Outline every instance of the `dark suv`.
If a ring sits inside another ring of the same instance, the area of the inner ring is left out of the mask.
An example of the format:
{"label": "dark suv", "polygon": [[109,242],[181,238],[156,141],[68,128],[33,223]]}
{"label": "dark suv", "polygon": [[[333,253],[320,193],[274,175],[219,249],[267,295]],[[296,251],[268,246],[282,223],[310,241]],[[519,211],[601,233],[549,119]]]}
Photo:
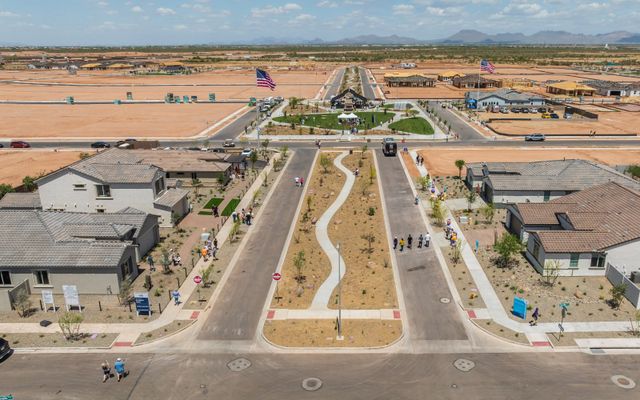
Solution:
{"label": "dark suv", "polygon": [[4,339],[0,337],[0,361],[4,359],[5,357],[11,353],[11,349],[8,342]]}

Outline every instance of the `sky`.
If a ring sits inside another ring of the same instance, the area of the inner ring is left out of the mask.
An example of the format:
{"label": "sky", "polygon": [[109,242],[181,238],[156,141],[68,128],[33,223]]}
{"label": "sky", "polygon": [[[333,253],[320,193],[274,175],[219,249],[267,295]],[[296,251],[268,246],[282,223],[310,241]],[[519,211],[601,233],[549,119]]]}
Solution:
{"label": "sky", "polygon": [[87,0],[0,0],[0,44],[77,46],[82,45],[155,45],[236,43],[257,38],[273,37],[294,40],[322,39],[334,40],[366,34],[406,36],[424,40],[444,38],[462,29],[475,29],[487,33],[518,32],[529,34],[542,30],[564,30],[576,33],[603,33],[620,30],[640,32],[640,0],[614,0],[602,1],[580,0],[306,0],[224,0],[143,1]]}

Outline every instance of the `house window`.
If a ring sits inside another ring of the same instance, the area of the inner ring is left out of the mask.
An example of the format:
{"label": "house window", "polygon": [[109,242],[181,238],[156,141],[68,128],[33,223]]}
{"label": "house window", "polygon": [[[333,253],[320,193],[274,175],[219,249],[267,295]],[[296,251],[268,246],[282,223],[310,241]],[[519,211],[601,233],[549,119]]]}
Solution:
{"label": "house window", "polygon": [[540,250],[540,243],[536,240],[534,240],[533,247],[533,255],[536,259],[539,263],[540,261],[540,254],[539,256]]}
{"label": "house window", "polygon": [[38,285],[50,285],[50,283],[48,271],[44,270],[34,271],[37,286]]}
{"label": "house window", "polygon": [[164,178],[159,178],[159,179],[155,181],[155,190],[156,194],[159,193],[165,189],[164,182]]}
{"label": "house window", "polygon": [[121,271],[123,279],[125,279],[129,277],[131,275],[132,271],[131,258],[129,258],[126,262],[121,265]]}
{"label": "house window", "polygon": [[606,255],[599,253],[595,254],[592,254],[590,267],[593,268],[604,268],[605,264]]}
{"label": "house window", "polygon": [[543,196],[543,201],[545,201],[545,202],[550,200],[550,191],[544,191]]}
{"label": "house window", "polygon": [[97,208],[96,211],[98,213],[105,213],[105,209],[103,208]]}
{"label": "house window", "polygon": [[85,184],[73,184],[73,189],[76,190],[86,190],[86,188]]}
{"label": "house window", "polygon": [[111,197],[110,188],[110,186],[108,185],[96,185],[97,197]]}
{"label": "house window", "polygon": [[0,285],[11,285],[11,276],[9,271],[0,271]]}
{"label": "house window", "polygon": [[577,253],[571,253],[570,256],[570,260],[569,267],[572,268],[577,268],[578,266],[579,258],[579,254]]}

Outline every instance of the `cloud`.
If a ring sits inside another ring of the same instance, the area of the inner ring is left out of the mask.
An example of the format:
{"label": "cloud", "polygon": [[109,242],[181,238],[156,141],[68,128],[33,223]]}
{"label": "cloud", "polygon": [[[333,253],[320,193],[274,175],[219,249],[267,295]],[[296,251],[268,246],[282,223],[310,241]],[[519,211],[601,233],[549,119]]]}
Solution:
{"label": "cloud", "polygon": [[312,21],[316,19],[317,18],[313,15],[309,14],[300,14],[294,18],[289,21],[291,23],[307,23]]}
{"label": "cloud", "polygon": [[288,3],[284,5],[276,7],[269,5],[262,8],[253,8],[251,11],[252,16],[258,18],[272,15],[276,15],[288,13],[292,11],[300,10],[303,8],[299,4],[295,3]]}
{"label": "cloud", "polygon": [[156,11],[157,13],[164,16],[170,15],[174,15],[177,13],[172,9],[170,8],[160,7],[156,9]]}
{"label": "cloud", "polygon": [[393,14],[398,15],[406,15],[411,14],[414,10],[414,6],[409,4],[396,4],[398,5],[393,5],[392,10],[393,10]]}
{"label": "cloud", "polygon": [[579,10],[589,10],[593,11],[596,10],[600,10],[609,7],[609,5],[605,3],[601,3],[593,2],[591,3],[584,3],[580,4],[577,8]]}
{"label": "cloud", "polygon": [[106,7],[110,4],[108,2],[104,1],[100,1],[96,4],[98,4],[98,6],[102,7]]}
{"label": "cloud", "polygon": [[174,25],[174,29],[178,31],[182,31],[187,29],[188,28],[187,25],[181,24],[176,24],[178,25]]}
{"label": "cloud", "polygon": [[317,7],[326,8],[334,8],[338,7],[338,4],[336,2],[332,1],[325,0],[317,3],[316,4]]}
{"label": "cloud", "polygon": [[135,6],[131,8],[131,11],[136,13],[140,13],[144,11],[143,10],[140,6]]}
{"label": "cloud", "polygon": [[464,10],[460,7],[427,7],[427,12],[432,15],[437,16],[449,16],[457,14],[462,12]]}
{"label": "cloud", "polygon": [[14,13],[9,11],[0,11],[0,17],[13,18],[19,17],[19,14]]}

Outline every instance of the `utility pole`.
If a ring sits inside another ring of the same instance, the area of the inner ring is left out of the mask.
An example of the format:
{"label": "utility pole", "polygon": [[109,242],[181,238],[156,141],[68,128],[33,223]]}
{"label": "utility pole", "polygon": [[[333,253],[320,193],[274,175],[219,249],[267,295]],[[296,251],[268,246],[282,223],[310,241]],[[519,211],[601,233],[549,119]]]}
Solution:
{"label": "utility pole", "polygon": [[338,277],[339,281],[338,286],[338,320],[337,329],[338,333],[336,339],[340,341],[344,339],[342,332],[342,328],[341,305],[341,264],[340,245],[339,241],[336,246],[338,253]]}

